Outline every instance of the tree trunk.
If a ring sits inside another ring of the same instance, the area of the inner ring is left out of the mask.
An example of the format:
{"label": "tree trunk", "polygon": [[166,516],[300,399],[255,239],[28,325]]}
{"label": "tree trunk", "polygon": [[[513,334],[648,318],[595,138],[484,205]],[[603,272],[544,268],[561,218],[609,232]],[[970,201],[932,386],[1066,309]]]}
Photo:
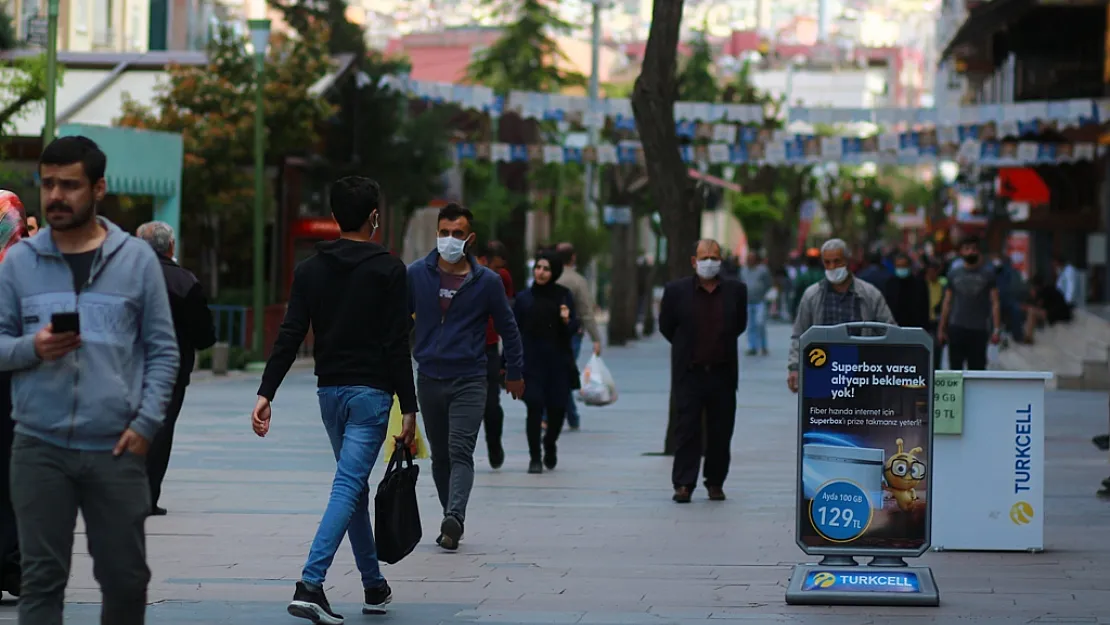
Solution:
{"label": "tree trunk", "polygon": [[635,83],[631,100],[654,202],[659,209],[663,230],[668,238],[668,275],[671,280],[688,275],[690,271],[689,258],[701,232],[701,205],[695,197],[694,185],[687,175],[687,168],[680,155],[675,127],[674,106],[677,94],[676,67],[677,48],[684,0],[655,0],[650,30],[641,71]]}
{"label": "tree trunk", "polygon": [[654,307],[654,299],[653,295],[657,269],[657,264],[653,263],[648,270],[645,292],[642,298],[644,314],[642,330],[642,336],[646,338],[654,334],[656,322]]}
{"label": "tree trunk", "polygon": [[611,228],[611,244],[612,256],[611,283],[608,331],[608,342],[610,346],[621,346],[636,338],[635,324],[636,318],[636,260],[633,252],[633,227],[622,224],[613,224]]}
{"label": "tree trunk", "polygon": [[768,224],[764,233],[763,243],[766,250],[768,267],[776,272],[784,266],[794,243],[792,239],[793,230],[788,223],[781,221]]}
{"label": "tree trunk", "polygon": [[[690,271],[689,257],[701,233],[701,204],[695,200],[694,186],[680,155],[675,125],[674,106],[677,95],[676,59],[684,0],[654,0],[651,24],[640,75],[635,82],[631,102],[642,147],[654,204],[659,207],[662,228],[668,240],[668,277],[672,280],[688,275]],[[674,454],[673,435],[676,415],[672,386],[669,416],[663,454]]]}

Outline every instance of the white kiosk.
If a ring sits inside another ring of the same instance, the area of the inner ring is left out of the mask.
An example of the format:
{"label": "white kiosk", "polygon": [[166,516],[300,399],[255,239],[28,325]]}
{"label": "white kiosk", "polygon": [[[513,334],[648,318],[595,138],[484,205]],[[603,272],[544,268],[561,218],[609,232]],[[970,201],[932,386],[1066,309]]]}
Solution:
{"label": "white kiosk", "polygon": [[932,481],[932,545],[934,550],[999,551],[1042,551],[1044,547],[1045,382],[1053,377],[1049,372],[1019,371],[964,371],[963,376],[963,421],[962,434],[934,434],[932,464],[929,468]]}

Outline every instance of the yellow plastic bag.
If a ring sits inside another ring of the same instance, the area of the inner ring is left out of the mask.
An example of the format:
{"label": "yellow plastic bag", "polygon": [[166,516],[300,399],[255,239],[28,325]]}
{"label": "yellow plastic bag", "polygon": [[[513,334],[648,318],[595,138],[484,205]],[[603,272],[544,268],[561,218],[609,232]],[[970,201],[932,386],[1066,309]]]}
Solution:
{"label": "yellow plastic bag", "polygon": [[[395,395],[391,411],[386,440],[385,439],[383,459],[387,464],[395,450],[394,436],[400,435],[402,428],[402,415],[397,397]],[[421,432],[419,422],[417,424],[415,439],[411,448],[415,459],[425,459],[431,457]]]}

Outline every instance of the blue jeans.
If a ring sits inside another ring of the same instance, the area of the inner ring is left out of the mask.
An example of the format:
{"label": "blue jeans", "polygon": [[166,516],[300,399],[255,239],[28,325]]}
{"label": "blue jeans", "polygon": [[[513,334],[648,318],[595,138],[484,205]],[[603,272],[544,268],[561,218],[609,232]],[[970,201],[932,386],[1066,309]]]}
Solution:
{"label": "blue jeans", "polygon": [[[574,397],[575,393],[572,389],[566,408],[566,414],[567,424],[569,427],[577,429],[580,423],[580,419],[576,402]],[[571,340],[572,352],[577,363],[577,361],[583,341],[583,334],[575,334]]]}
{"label": "blue jeans", "polygon": [[321,416],[337,461],[337,467],[328,504],[313,541],[302,575],[302,581],[321,587],[343,537],[347,533],[364,588],[376,587],[385,582],[380,570],[369,512],[369,476],[386,437],[393,396],[387,392],[364,386],[332,386],[317,389]]}
{"label": "blue jeans", "polygon": [[767,319],[767,303],[763,301],[757,302],[749,302],[747,306],[748,324],[746,332],[749,350],[754,351],[764,350],[768,348],[766,327]]}

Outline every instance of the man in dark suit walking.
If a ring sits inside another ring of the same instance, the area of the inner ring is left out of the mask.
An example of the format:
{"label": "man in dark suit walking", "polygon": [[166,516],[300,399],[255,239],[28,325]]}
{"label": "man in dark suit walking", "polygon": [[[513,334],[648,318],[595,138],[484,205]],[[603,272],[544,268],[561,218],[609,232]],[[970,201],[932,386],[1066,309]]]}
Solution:
{"label": "man in dark suit walking", "polygon": [[672,390],[676,403],[677,417],[675,432],[676,447],[672,475],[675,502],[687,504],[696,485],[703,453],[703,413],[705,426],[704,477],[710,500],[725,500],[723,487],[730,465],[730,448],[735,422],[738,363],[737,340],[747,327],[747,288],[743,283],[720,275],[722,250],[718,242],[706,239],[698,242],[692,262],[697,276],[676,280],[666,285],[659,317],[659,330],[671,344]]}
{"label": "man in dark suit walking", "polygon": [[175,259],[175,240],[173,228],[164,222],[150,222],[138,227],[137,235],[148,242],[158,255],[168,291],[170,304],[180,355],[180,368],[162,427],[151,444],[147,457],[147,468],[151,491],[151,515],[166,515],[166,509],[158,506],[162,483],[168,467],[176,422],[183,404],[185,393],[195,362],[196,350],[210,348],[216,341],[215,330],[203,289],[194,274],[178,264]]}

